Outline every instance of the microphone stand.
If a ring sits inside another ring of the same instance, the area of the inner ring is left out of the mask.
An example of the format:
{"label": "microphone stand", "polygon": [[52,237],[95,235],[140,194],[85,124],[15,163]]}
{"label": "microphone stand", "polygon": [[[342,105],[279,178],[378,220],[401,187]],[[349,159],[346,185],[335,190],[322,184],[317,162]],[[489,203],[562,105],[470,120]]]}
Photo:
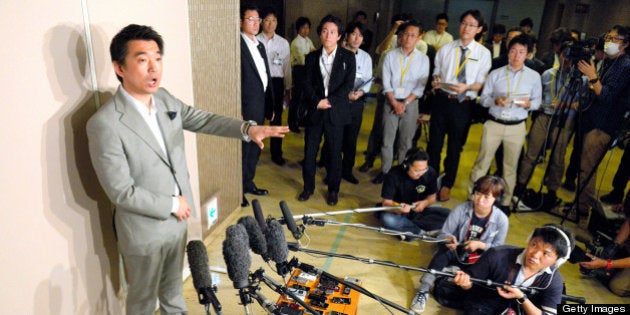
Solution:
{"label": "microphone stand", "polygon": [[217,315],[222,315],[222,306],[219,301],[215,293],[217,290],[217,285],[213,285],[210,287],[206,287],[198,289],[198,294],[199,302],[205,306],[206,314],[209,315],[211,314],[210,305],[212,305],[214,310]]}
{"label": "microphone stand", "polygon": [[[394,210],[398,210],[402,208],[401,206],[393,206],[389,207],[380,207],[360,208],[341,210],[337,211],[325,212],[310,213],[307,215],[294,215],[293,218],[296,219],[302,219],[307,216],[313,217],[328,216],[332,216],[341,214],[356,213],[374,212],[383,211]],[[286,224],[284,217],[277,220],[282,224]]]}
{"label": "microphone stand", "polygon": [[389,235],[403,236],[408,237],[411,239],[418,239],[423,241],[432,242],[449,242],[446,240],[427,236],[423,234],[416,234],[409,232],[404,232],[378,227],[369,226],[364,224],[356,223],[347,223],[324,219],[315,219],[310,216],[304,215],[302,218],[302,223],[305,225],[309,225],[324,226],[325,224],[347,226],[370,230]]}
{"label": "microphone stand", "polygon": [[[346,254],[340,254],[320,251],[302,248],[296,243],[288,243],[289,250],[294,251],[298,251],[313,254],[359,261],[364,263],[381,265],[390,267],[394,267],[405,270],[419,271],[424,273],[428,273],[453,278],[456,276],[455,274],[426,268],[403,265],[387,261],[382,261],[369,258],[362,258]],[[486,280],[470,277],[470,281],[474,283],[490,287],[501,287],[507,284],[496,282],[488,279]],[[561,298],[565,301],[569,301],[581,304],[585,304],[586,302],[585,298],[581,297],[568,296],[563,294]],[[515,285],[508,285],[511,287],[517,288],[526,293],[530,294],[534,294],[538,291],[532,288]]]}

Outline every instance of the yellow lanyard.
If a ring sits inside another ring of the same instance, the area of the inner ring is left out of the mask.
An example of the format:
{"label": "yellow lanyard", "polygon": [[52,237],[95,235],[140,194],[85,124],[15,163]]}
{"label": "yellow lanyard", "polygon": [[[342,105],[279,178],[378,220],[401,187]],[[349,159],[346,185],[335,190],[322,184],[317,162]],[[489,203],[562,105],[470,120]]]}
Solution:
{"label": "yellow lanyard", "polygon": [[403,69],[403,53],[401,48],[399,59],[401,71],[400,85],[402,86],[403,84],[404,78],[410,66],[415,55],[415,51],[412,52],[410,56],[408,61],[407,61],[405,66]]}
{"label": "yellow lanyard", "polygon": [[516,86],[514,87],[514,91],[513,89],[511,93],[510,91],[510,87],[509,72],[508,66],[506,66],[506,72],[507,90],[507,95],[509,98],[510,94],[514,94],[517,90],[523,78],[523,75],[524,69],[522,69],[520,70],[521,74]]}
{"label": "yellow lanyard", "polygon": [[[457,78],[459,74],[464,67],[468,60],[471,53],[471,49],[468,49],[468,53],[466,55],[464,60],[455,70],[455,78]],[[461,56],[459,56],[460,52],[460,49],[457,49],[456,53],[457,55],[457,61],[459,64],[459,58],[460,60]]]}

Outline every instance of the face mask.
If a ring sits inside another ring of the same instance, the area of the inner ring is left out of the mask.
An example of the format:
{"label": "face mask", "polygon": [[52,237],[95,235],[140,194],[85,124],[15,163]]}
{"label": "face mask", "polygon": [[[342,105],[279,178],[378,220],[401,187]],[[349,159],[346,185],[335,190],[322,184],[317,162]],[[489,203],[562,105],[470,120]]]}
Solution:
{"label": "face mask", "polygon": [[604,51],[607,55],[612,56],[617,55],[619,52],[619,48],[620,44],[619,43],[605,42],[604,47]]}

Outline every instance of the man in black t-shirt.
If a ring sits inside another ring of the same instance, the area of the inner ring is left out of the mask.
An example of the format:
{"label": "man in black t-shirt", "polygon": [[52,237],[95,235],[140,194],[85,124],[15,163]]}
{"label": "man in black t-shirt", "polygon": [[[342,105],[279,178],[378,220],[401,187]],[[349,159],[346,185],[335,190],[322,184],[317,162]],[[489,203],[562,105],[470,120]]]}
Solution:
{"label": "man in black t-shirt", "polygon": [[437,199],[437,172],[432,168],[428,166],[428,154],[420,148],[413,148],[408,151],[402,164],[391,169],[386,175],[382,189],[383,206],[401,206],[401,209],[382,213],[380,217],[382,226],[388,229],[419,234],[423,232],[441,229],[444,222],[451,210],[440,207],[430,207]]}

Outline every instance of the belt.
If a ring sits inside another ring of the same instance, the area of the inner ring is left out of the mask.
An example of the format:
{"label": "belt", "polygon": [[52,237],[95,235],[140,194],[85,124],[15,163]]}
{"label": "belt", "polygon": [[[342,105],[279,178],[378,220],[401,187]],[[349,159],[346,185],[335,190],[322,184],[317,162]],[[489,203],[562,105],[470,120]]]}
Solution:
{"label": "belt", "polygon": [[519,120],[505,120],[497,118],[491,115],[489,115],[488,119],[497,123],[505,125],[517,125],[525,121],[527,119]]}
{"label": "belt", "polygon": [[[444,91],[438,88],[437,93],[448,98],[449,99],[456,100],[458,99],[458,95],[456,94],[452,94]],[[471,101],[471,98],[468,96],[467,95],[464,99],[464,101]]]}

